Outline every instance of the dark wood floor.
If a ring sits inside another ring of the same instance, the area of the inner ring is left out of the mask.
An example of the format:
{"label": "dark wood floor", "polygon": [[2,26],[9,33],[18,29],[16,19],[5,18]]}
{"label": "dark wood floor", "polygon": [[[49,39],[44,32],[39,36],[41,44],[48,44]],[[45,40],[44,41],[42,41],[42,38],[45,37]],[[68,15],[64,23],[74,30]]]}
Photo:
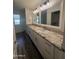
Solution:
{"label": "dark wood floor", "polygon": [[19,32],[16,36],[17,39],[16,40],[18,46],[17,47],[17,51],[18,59],[43,59],[43,58],[33,43],[30,38],[29,35],[24,32],[20,33]]}

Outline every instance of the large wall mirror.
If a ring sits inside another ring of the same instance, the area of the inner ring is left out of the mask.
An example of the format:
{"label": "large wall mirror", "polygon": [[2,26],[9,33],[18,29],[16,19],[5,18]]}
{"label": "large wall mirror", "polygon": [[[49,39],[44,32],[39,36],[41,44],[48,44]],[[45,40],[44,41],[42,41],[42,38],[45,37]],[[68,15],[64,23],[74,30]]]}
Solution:
{"label": "large wall mirror", "polygon": [[41,24],[41,19],[39,15],[39,13],[38,13],[34,15],[33,23],[36,24]]}
{"label": "large wall mirror", "polygon": [[34,18],[35,22],[35,23],[40,24],[48,25],[53,26],[57,26],[58,28],[60,20],[60,16],[61,6],[60,8],[61,4],[60,2],[59,4],[57,4],[46,10],[41,11],[35,14],[35,20]]}
{"label": "large wall mirror", "polygon": [[47,10],[43,11],[41,13],[41,24],[47,24]]}
{"label": "large wall mirror", "polygon": [[51,15],[51,25],[55,26],[59,26],[60,15],[60,11],[54,11],[56,12],[52,12]]}
{"label": "large wall mirror", "polygon": [[[49,24],[46,22],[50,21],[50,24],[48,25],[54,26],[59,26],[60,14],[60,10],[55,11],[51,12],[49,16],[47,16],[47,10],[42,11],[39,15],[39,13],[36,14],[36,18],[35,18],[34,22],[38,24],[43,24],[47,25]],[[50,17],[50,19],[47,19],[47,17]]]}
{"label": "large wall mirror", "polygon": [[[50,20],[51,18],[50,22],[50,25],[53,26],[59,26],[60,14],[60,10],[52,12],[51,13],[51,17]],[[47,10],[44,11],[42,11],[41,14],[41,24],[45,24],[48,25],[47,21],[47,17],[48,17],[50,16],[47,16]],[[49,22],[49,19],[48,20]]]}

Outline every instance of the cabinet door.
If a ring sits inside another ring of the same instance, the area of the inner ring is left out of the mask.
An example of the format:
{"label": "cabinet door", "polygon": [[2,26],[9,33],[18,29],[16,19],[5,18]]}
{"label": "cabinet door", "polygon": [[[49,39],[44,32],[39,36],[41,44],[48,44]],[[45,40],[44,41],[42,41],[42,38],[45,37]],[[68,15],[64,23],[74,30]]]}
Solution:
{"label": "cabinet door", "polygon": [[30,29],[31,28],[27,27],[26,33],[30,36]]}
{"label": "cabinet door", "polygon": [[46,55],[47,59],[54,59],[54,46],[50,43],[51,42],[45,41],[45,51],[44,51]]}
{"label": "cabinet door", "polygon": [[36,46],[37,48],[38,44],[38,42],[37,38],[38,40],[37,35],[34,31],[32,31],[33,39],[32,37],[33,42]]}
{"label": "cabinet door", "polygon": [[30,30],[30,36],[33,42],[34,37],[33,32],[34,31]]}
{"label": "cabinet door", "polygon": [[49,42],[45,39],[40,36],[38,36],[38,38],[39,44],[38,42],[41,52],[41,54],[43,54],[44,59],[53,59],[54,58],[53,54],[54,55],[53,51],[54,53],[54,46]]}
{"label": "cabinet door", "polygon": [[55,48],[55,59],[65,59],[65,53],[57,48]]}
{"label": "cabinet door", "polygon": [[41,36],[37,35],[38,40],[38,44],[41,50],[42,48],[42,51],[45,47],[45,38],[44,40]]}
{"label": "cabinet door", "polygon": [[29,27],[28,33],[31,39],[33,39],[33,32]]}
{"label": "cabinet door", "polygon": [[34,31],[32,29],[31,34],[33,43],[35,44],[36,42],[35,43],[36,37]]}

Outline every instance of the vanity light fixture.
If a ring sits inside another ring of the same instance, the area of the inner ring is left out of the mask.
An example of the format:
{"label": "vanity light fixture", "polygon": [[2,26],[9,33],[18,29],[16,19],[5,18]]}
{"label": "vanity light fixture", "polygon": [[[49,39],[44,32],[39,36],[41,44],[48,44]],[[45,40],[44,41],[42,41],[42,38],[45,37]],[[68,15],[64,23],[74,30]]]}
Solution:
{"label": "vanity light fixture", "polygon": [[53,6],[57,1],[58,0],[55,1],[51,0],[53,1],[48,1],[48,2],[42,5],[39,6],[41,7],[39,7],[35,10],[32,12],[35,14],[41,11],[43,11]]}
{"label": "vanity light fixture", "polygon": [[49,1],[50,0],[47,0],[42,4],[46,5]]}
{"label": "vanity light fixture", "polygon": [[33,11],[33,14],[35,14],[39,12],[40,10],[41,9],[37,8]]}

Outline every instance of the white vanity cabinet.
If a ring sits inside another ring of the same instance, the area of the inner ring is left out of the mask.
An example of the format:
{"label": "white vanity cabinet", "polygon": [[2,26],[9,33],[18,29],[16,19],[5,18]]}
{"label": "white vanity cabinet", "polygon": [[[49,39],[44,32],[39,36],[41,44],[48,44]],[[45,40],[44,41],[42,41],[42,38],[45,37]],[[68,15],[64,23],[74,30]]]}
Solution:
{"label": "white vanity cabinet", "polygon": [[[30,28],[28,28],[28,33],[32,40],[35,45],[43,57],[45,59],[64,59],[64,52],[60,50],[55,46],[44,38]],[[52,39],[53,39],[53,38],[52,37]]]}
{"label": "white vanity cabinet", "polygon": [[37,48],[40,52],[44,58],[45,59],[53,59],[54,57],[52,56],[54,56],[53,52],[54,50],[54,46],[43,38],[39,35],[36,33],[34,33],[34,34],[36,38],[33,40],[37,40],[35,41],[36,43],[35,44]]}
{"label": "white vanity cabinet", "polygon": [[32,37],[34,37],[33,32],[31,28],[27,27],[27,30],[26,31],[29,35],[31,39],[35,39]]}
{"label": "white vanity cabinet", "polygon": [[28,29],[26,29],[26,33],[30,34],[31,29],[29,27],[25,27]]}

